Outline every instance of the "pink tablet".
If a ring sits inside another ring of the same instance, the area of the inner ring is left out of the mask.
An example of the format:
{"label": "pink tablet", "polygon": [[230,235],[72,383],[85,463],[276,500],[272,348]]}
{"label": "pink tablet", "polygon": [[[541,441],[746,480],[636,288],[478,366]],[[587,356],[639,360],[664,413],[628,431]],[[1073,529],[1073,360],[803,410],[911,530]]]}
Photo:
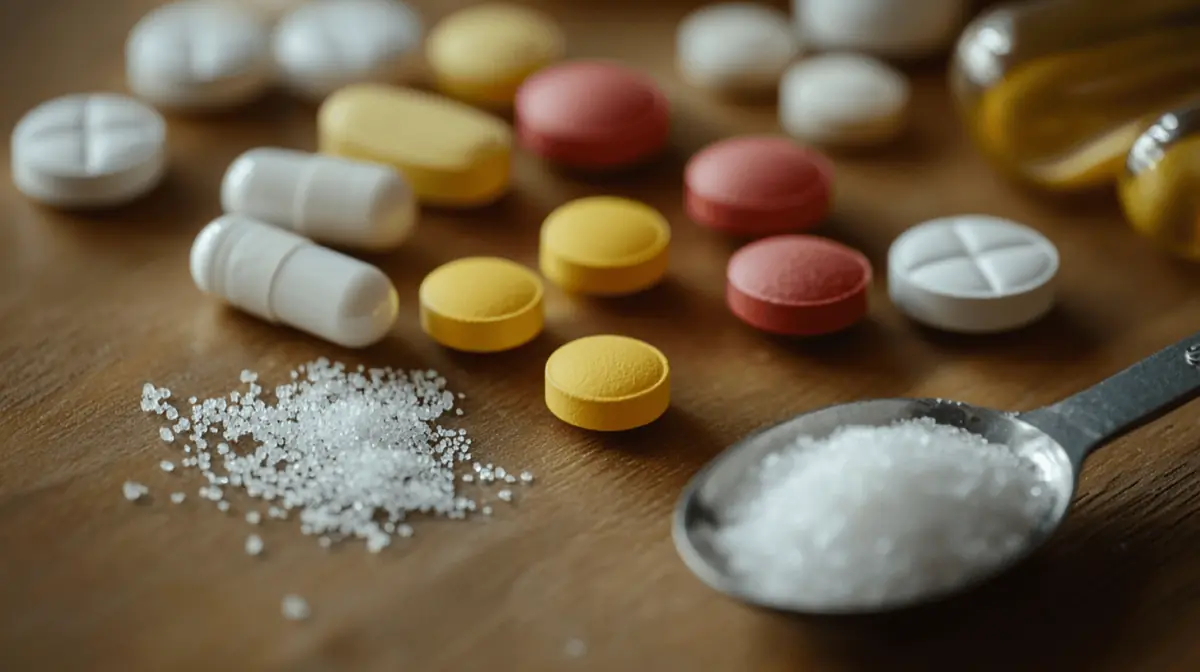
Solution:
{"label": "pink tablet", "polygon": [[833,170],[831,162],[821,153],[797,144],[787,138],[768,136],[744,136],[716,142],[693,156],[685,168],[685,207],[689,217],[699,224],[739,236],[756,237],[806,230],[815,226],[827,216],[831,201]]}
{"label": "pink tablet", "polygon": [[808,336],[831,333],[847,328],[865,317],[868,309],[868,292],[872,276],[870,261],[858,251],[826,238],[807,235],[781,235],[763,239],[744,246],[731,257],[727,269],[727,303],[733,313],[748,324],[764,331],[784,335]]}
{"label": "pink tablet", "polygon": [[544,69],[526,79],[516,94],[514,108],[517,139],[526,149],[551,161],[570,167],[588,169],[616,169],[641,162],[658,153],[666,145],[669,129],[669,105],[666,98],[650,78],[619,65],[597,61],[575,61]]}

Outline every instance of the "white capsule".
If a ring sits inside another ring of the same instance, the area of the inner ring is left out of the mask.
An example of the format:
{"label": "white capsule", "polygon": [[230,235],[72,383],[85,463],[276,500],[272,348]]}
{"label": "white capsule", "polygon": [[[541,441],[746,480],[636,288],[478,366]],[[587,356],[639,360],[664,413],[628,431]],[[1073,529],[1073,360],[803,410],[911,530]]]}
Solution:
{"label": "white capsule", "polygon": [[266,27],[255,15],[233,3],[204,0],[184,0],[157,8],[140,20],[131,31],[126,42],[125,66],[128,86],[134,94],[159,107],[184,110],[218,109],[245,103],[265,92],[274,73],[270,57],[270,37]]}
{"label": "white capsule", "polygon": [[225,211],[291,229],[314,240],[335,246],[380,251],[396,248],[409,237],[415,226],[417,215],[416,201],[409,185],[399,173],[385,165],[279,148],[256,148],[243,153],[227,169],[222,183],[221,200]]}
{"label": "white capsule", "polygon": [[223,298],[234,306],[270,322],[284,324],[348,348],[364,347],[382,339],[394,324],[398,314],[398,298],[394,287],[386,275],[374,266],[319,245],[294,233],[241,215],[225,215],[208,224],[196,238],[191,251],[191,273],[196,284],[203,292]]}

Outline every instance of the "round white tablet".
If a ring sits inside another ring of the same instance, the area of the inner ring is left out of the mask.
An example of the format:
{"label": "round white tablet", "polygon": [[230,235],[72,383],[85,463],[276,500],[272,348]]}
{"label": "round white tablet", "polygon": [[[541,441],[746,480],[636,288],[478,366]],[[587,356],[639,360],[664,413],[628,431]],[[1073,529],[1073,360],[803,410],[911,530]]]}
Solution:
{"label": "round white tablet", "polygon": [[783,72],[800,50],[794,26],[786,14],[774,8],[754,3],[735,2],[710,5],[691,12],[679,25],[676,38],[676,64],[683,78],[694,86],[730,93],[758,93],[775,89]]}
{"label": "round white tablet", "polygon": [[155,110],[129,97],[113,94],[75,94],[45,102],[27,113],[14,128],[11,140],[11,169],[15,186],[28,197],[55,207],[72,208],[106,207],[124,204],[152,190],[162,179],[166,164],[166,123]]}
{"label": "round white tablet", "polygon": [[906,58],[924,56],[948,48],[958,36],[965,17],[967,0],[793,0],[794,16],[803,38],[815,47],[825,50],[842,50],[871,53],[882,56]]}
{"label": "round white tablet", "polygon": [[276,28],[273,49],[277,66],[287,84],[295,91],[318,101],[336,90],[350,84],[364,82],[394,83],[408,78],[419,58],[423,24],[418,14],[408,6],[395,0],[339,0],[307,4],[286,15]]}
{"label": "round white tablet", "polygon": [[932,220],[912,227],[894,241],[889,252],[889,295],[896,307],[914,320],[942,330],[967,333],[989,333],[1016,329],[1035,321],[1050,310],[1054,302],[1054,280],[1060,263],[1057,249],[1048,239],[1029,227],[1004,219],[982,215],[962,215]]}
{"label": "round white tablet", "polygon": [[141,19],[130,32],[126,44],[126,77],[129,88],[134,94],[159,107],[184,110],[204,110],[230,107],[248,102],[262,94],[270,84],[273,72],[270,56],[268,28],[250,11],[230,3],[213,0],[185,0],[157,8]]}
{"label": "round white tablet", "polygon": [[831,54],[808,58],[792,66],[784,75],[780,86],[779,101],[780,124],[787,133],[803,141],[836,146],[866,146],[884,143],[898,136],[907,123],[910,98],[910,86],[906,77],[896,69],[872,57],[852,54]]}

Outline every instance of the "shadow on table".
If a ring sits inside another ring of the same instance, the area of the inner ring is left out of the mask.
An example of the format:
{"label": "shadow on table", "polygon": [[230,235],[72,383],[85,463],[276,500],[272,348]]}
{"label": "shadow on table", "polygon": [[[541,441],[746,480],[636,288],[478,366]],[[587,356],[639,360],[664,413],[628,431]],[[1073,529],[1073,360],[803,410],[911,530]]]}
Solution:
{"label": "shadow on table", "polygon": [[1065,304],[1058,304],[1042,318],[1032,324],[1009,332],[990,334],[957,334],[941,331],[912,323],[924,340],[953,355],[975,354],[990,360],[1057,361],[1066,363],[1084,358],[1102,344],[1101,329],[1088,327],[1082,316]]}
{"label": "shadow on table", "polygon": [[[781,617],[762,633],[772,647],[795,649],[798,660],[818,650],[822,658],[845,670],[1002,671],[1057,669],[1092,670],[1111,656],[1115,642],[1145,635],[1145,631],[1163,629],[1168,623],[1150,623],[1137,610],[1146,603],[1152,580],[1177,570],[1186,571],[1196,560],[1196,548],[1200,547],[1200,520],[1192,519],[1187,529],[1164,529],[1162,523],[1115,523],[1111,517],[1071,518],[1058,539],[1031,560],[993,582],[959,598],[907,612],[884,616],[825,621]],[[1170,610],[1159,608],[1157,612],[1170,621]]]}

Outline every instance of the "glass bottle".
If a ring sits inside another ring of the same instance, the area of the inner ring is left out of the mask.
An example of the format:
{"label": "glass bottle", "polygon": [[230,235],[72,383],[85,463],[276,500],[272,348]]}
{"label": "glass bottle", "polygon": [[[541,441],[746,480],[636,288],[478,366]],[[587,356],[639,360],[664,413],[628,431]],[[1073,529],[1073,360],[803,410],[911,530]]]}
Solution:
{"label": "glass bottle", "polygon": [[1141,131],[1160,115],[1200,92],[1200,0],[1028,0],[1003,4],[985,12],[968,25],[958,42],[951,73],[953,93],[976,145],[1005,172],[1049,190],[1070,191],[1113,182],[1121,172],[1127,154]]}
{"label": "glass bottle", "polygon": [[1200,100],[1190,105],[1165,114],[1143,132],[1134,143],[1119,181],[1119,195],[1126,217],[1134,229],[1175,255],[1200,262]]}

